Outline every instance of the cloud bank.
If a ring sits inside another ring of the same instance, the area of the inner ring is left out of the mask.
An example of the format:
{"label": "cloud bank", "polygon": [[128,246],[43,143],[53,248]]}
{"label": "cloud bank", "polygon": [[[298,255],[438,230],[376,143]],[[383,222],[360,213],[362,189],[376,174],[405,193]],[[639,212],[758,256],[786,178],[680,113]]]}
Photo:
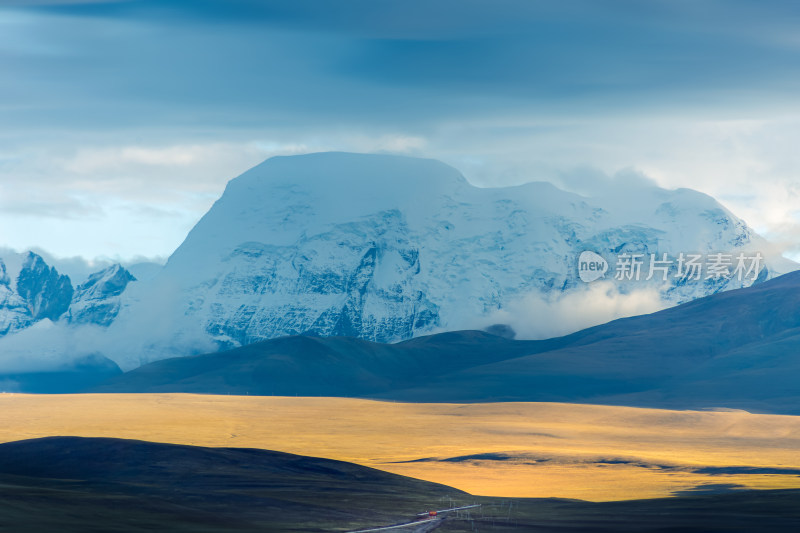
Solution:
{"label": "cloud bank", "polygon": [[599,281],[570,292],[554,294],[531,292],[502,309],[495,312],[474,325],[481,329],[496,324],[507,324],[515,331],[517,339],[545,339],[565,335],[620,318],[656,312],[673,305],[662,300],[656,288],[641,289],[627,293],[621,293],[613,282]]}
{"label": "cloud bank", "polygon": [[800,48],[792,3],[735,0],[694,2],[537,2],[504,0],[498,5],[469,0],[408,1],[401,6],[373,1],[140,0],[132,1],[0,0],[0,65],[6,80],[0,87],[0,243],[20,249],[37,246],[61,256],[169,255],[230,179],[273,154],[327,150],[400,152],[441,159],[459,168],[475,184],[490,186],[545,180],[582,190],[587,185],[574,182],[575,169],[612,177],[622,169],[635,169],[664,187],[693,187],[718,198],[758,231],[772,237],[800,257],[800,216],[796,208],[800,163],[796,149],[800,118],[797,83]]}
{"label": "cloud bank", "polygon": [[[147,305],[137,305],[135,314],[123,307],[117,320],[107,328],[91,325],[71,325],[63,321],[54,323],[45,319],[24,330],[0,337],[0,373],[23,373],[64,369],[87,356],[99,354],[112,360],[125,371],[159,359],[216,351],[218,347],[200,325],[193,325],[190,320],[170,307],[174,302],[174,288],[168,284],[154,280],[158,285],[147,300]],[[128,286],[131,293],[127,296],[136,299],[141,286],[134,283]]]}

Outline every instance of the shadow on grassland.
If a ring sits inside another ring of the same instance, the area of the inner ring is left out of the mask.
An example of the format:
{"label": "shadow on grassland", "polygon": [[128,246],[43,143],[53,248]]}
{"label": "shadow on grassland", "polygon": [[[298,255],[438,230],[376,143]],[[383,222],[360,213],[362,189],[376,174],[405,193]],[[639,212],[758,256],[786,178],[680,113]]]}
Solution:
{"label": "shadow on grassland", "polygon": [[229,448],[204,448],[115,439],[55,437],[0,444],[0,531],[50,532],[178,531],[197,532],[248,531],[293,532],[343,531],[402,521],[428,509],[481,502],[482,508],[458,519],[446,519],[437,531],[638,532],[687,531],[751,532],[800,531],[800,490],[727,492],[728,487],[718,487],[718,493],[687,494],[667,499],[598,503],[549,499],[507,499],[476,497],[445,486],[396,475],[348,463],[261,450]]}

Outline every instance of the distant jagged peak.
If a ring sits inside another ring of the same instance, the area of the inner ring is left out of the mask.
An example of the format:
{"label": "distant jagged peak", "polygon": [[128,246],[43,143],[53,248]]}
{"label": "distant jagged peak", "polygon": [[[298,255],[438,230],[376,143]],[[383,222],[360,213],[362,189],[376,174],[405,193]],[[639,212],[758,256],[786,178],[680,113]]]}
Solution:
{"label": "distant jagged peak", "polygon": [[54,321],[67,311],[74,291],[69,276],[61,275],[55,268],[48,265],[41,256],[29,250],[25,255],[22,264],[16,283],[16,293],[25,300],[34,322],[46,318]]}
{"label": "distant jagged peak", "polygon": [[130,282],[137,280],[128,270],[119,263],[114,264],[92,274],[82,283],[76,289],[76,300],[80,296],[87,296],[89,295],[98,297],[117,296],[121,294]]}

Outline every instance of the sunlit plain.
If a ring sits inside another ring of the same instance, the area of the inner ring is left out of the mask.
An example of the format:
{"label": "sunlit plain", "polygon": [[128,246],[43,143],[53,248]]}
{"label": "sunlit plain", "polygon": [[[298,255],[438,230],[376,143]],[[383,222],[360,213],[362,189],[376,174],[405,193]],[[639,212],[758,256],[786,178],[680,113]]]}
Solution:
{"label": "sunlit plain", "polygon": [[[449,485],[476,495],[515,497],[560,497],[599,501],[662,497],[699,487],[734,486],[741,488],[800,488],[800,472],[765,473],[754,469],[800,469],[800,417],[752,414],[739,411],[675,411],[605,406],[546,403],[448,404],[410,404],[338,398],[308,398],[154,394],[48,395],[1,394],[0,399],[0,442],[59,435],[123,438],[203,446],[260,448],[347,461],[399,474]],[[732,474],[717,469],[736,466]]]}

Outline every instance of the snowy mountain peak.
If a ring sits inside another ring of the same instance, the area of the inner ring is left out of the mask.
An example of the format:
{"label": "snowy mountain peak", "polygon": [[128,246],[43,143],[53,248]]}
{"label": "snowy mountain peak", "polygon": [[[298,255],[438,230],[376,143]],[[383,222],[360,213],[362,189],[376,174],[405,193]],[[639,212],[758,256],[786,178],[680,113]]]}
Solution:
{"label": "snowy mountain peak", "polygon": [[[710,197],[690,190],[671,191],[648,185],[622,191],[609,190],[596,197],[581,196],[542,182],[503,188],[480,188],[470,185],[457,170],[438,161],[383,155],[327,153],[272,158],[232,180],[219,200],[188,235],[151,286],[119,318],[120,324],[144,323],[157,307],[177,329],[198,326],[222,345],[236,345],[284,335],[302,334],[355,336],[380,341],[394,341],[437,330],[496,324],[494,315],[533,293],[544,295],[567,293],[586,288],[577,273],[577,257],[588,249],[608,259],[624,253],[678,255],[683,252],[763,251],[766,259],[760,270],[762,279],[797,267],[767,251],[766,244],[741,221]],[[620,292],[648,286],[666,302],[677,303],[753,282],[724,279],[682,280],[671,271],[668,282],[619,283]]]}
{"label": "snowy mountain peak", "polygon": [[56,269],[47,265],[41,256],[32,252],[28,252],[24,259],[16,284],[16,292],[26,303],[31,316],[34,321],[46,318],[55,321],[68,309],[72,298],[73,290],[69,276],[60,275]]}
{"label": "snowy mountain peak", "polygon": [[126,269],[117,263],[105,269],[90,275],[88,279],[76,288],[74,300],[79,301],[104,299],[110,296],[119,296],[124,290],[129,282],[136,281],[136,278]]}
{"label": "snowy mountain peak", "polygon": [[120,297],[130,282],[137,281],[135,277],[127,270],[119,264],[115,264],[103,270],[90,275],[86,281],[77,287],[69,311],[69,322],[80,324],[90,323],[107,327],[116,317],[119,311],[121,303]]}
{"label": "snowy mountain peak", "polygon": [[291,245],[304,234],[319,234],[336,224],[345,223],[378,212],[397,210],[411,214],[414,221],[440,204],[443,197],[469,185],[458,171],[438,161],[397,156],[330,152],[297,156],[273,157],[229,182],[223,195],[190,233],[185,242],[168,261],[173,262],[184,259],[196,264],[204,255],[202,249],[193,245],[197,242],[232,253],[237,244],[250,241],[263,242],[281,246]]}
{"label": "snowy mountain peak", "polygon": [[60,274],[56,268],[51,266],[39,255],[31,251],[6,258],[11,265],[7,266],[7,260],[0,259],[0,336],[28,328],[44,319],[53,322],[62,321],[81,324],[109,325],[115,318],[121,305],[122,294],[131,282],[136,280],[122,265],[116,264],[90,275],[86,281],[74,289],[69,276]]}

